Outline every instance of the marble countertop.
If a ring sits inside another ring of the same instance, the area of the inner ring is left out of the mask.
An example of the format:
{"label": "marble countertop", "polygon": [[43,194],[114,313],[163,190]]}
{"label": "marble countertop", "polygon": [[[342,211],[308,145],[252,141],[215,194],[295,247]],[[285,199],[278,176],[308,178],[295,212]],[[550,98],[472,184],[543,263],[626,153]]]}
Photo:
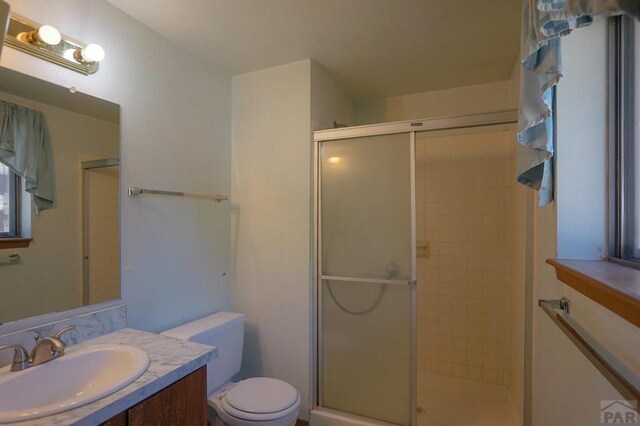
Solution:
{"label": "marble countertop", "polygon": [[73,349],[93,344],[125,344],[138,347],[146,351],[150,359],[150,364],[146,372],[134,382],[122,389],[102,399],[75,409],[54,415],[11,424],[8,425],[50,426],[57,425],[73,425],[77,426],[92,425],[98,425],[125,410],[133,406],[178,380],[186,376],[204,365],[212,359],[217,358],[217,349],[213,347],[132,329],[127,328],[98,337],[68,348],[69,352]]}

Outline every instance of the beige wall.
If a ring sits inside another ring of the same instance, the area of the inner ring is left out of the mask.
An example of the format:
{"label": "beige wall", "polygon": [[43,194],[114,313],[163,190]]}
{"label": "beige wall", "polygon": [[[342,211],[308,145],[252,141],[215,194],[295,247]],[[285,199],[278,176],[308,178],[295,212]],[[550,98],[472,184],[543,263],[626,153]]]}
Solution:
{"label": "beige wall", "polygon": [[[61,311],[82,306],[82,171],[80,163],[87,159],[119,157],[119,124],[106,121],[0,92],[1,99],[41,111],[46,115],[50,133],[53,157],[56,198],[54,208],[36,215],[31,205],[31,236],[33,240],[29,248],[11,250],[22,257],[20,264],[0,265],[0,323],[55,311]],[[119,275],[118,265],[114,265],[113,273]],[[117,236],[119,232],[117,228],[109,230]],[[119,299],[119,286],[114,296]]]}
{"label": "beige wall", "polygon": [[418,93],[409,95],[361,101],[354,103],[354,124],[359,125],[436,117],[465,115],[515,109],[518,107],[519,91],[518,74],[514,72],[514,78],[511,80],[430,92]]}
{"label": "beige wall", "polygon": [[119,298],[120,294],[120,249],[119,224],[120,220],[119,211],[119,166],[114,166],[87,170],[86,191],[84,195],[87,205],[87,210],[88,278],[87,298],[89,305]]}

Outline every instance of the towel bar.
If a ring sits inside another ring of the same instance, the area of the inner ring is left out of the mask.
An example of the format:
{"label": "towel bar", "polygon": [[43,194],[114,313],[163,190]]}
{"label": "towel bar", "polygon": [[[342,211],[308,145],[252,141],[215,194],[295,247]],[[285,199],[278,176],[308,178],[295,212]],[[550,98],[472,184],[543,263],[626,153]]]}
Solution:
{"label": "towel bar", "polygon": [[0,258],[0,264],[16,263],[20,261],[21,260],[21,256],[18,254],[12,254],[6,257]]}
{"label": "towel bar", "polygon": [[640,379],[605,348],[586,332],[568,315],[569,299],[564,298],[560,300],[539,300],[538,305],[610,383],[623,397],[629,400],[640,400]]}
{"label": "towel bar", "polygon": [[228,200],[228,196],[222,195],[197,194],[193,193],[170,191],[157,190],[144,188],[134,187],[128,187],[128,196],[135,196],[145,194],[165,195],[182,197],[191,198],[212,200],[218,202]]}

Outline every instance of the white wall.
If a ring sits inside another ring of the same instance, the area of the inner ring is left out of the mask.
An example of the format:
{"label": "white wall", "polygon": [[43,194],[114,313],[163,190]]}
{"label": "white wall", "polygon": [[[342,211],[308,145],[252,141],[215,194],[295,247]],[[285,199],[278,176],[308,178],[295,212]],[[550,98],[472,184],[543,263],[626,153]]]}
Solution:
{"label": "white wall", "polygon": [[334,121],[340,124],[344,124],[353,125],[353,108],[351,99],[346,94],[341,87],[337,85],[322,66],[315,61],[311,61],[311,113],[313,130],[321,130],[333,128]]}
{"label": "white wall", "polygon": [[[606,20],[598,20],[590,27],[576,31],[563,40],[564,77],[558,89],[557,203],[535,211],[534,274],[534,302],[541,298],[556,299],[565,296],[571,300],[571,316],[594,337],[638,375],[640,375],[640,334],[635,326],[556,280],[553,268],[543,262],[552,257],[599,258],[599,248],[604,242],[604,169],[606,138],[605,56]],[[564,425],[587,426],[600,424],[600,400],[622,399],[617,392],[540,309],[534,306],[533,413],[534,425],[547,426]]]}
{"label": "white wall", "polygon": [[332,125],[333,120],[348,120],[349,102],[318,65],[309,60],[298,62],[233,77],[233,180],[232,187],[233,203],[239,206],[234,217],[234,275],[233,298],[234,309],[247,314],[242,376],[261,375],[281,378],[296,387],[302,395],[301,418],[307,418],[310,396],[310,344],[311,202],[312,126],[324,127]]}
{"label": "white wall", "polygon": [[457,88],[437,91],[419,93],[402,96],[361,101],[354,103],[354,124],[359,125],[436,117],[466,115],[488,112],[509,110],[518,108],[519,91],[518,74],[514,72],[514,78],[511,80]]}
{"label": "white wall", "polygon": [[70,37],[101,44],[108,53],[97,74],[85,76],[9,48],[4,48],[0,65],[64,86],[74,86],[80,91],[121,104],[121,141],[122,284],[123,296],[128,305],[128,321],[130,326],[146,330],[159,331],[217,310],[230,308],[230,278],[221,276],[230,269],[229,213],[228,205],[196,200],[156,197],[127,198],[126,187],[131,185],[170,190],[209,193],[228,193],[230,189],[230,165],[231,79],[204,64],[169,41],[102,0],[11,0],[12,11],[39,22],[53,24]]}
{"label": "white wall", "polygon": [[280,378],[295,386],[302,396],[301,414],[308,410],[309,382],[309,341],[310,253],[309,223],[310,209],[309,200],[311,152],[310,135],[311,122],[310,107],[310,61],[306,60],[287,65],[233,77],[233,141],[232,145],[233,167],[232,199],[239,207],[234,244],[235,258],[233,297],[234,309],[247,315],[242,376],[263,375]]}

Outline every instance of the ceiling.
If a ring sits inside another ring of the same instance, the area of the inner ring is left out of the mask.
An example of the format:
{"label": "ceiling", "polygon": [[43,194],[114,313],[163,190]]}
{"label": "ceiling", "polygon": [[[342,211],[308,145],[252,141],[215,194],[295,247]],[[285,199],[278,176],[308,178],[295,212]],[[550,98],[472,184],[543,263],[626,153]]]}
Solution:
{"label": "ceiling", "polygon": [[443,89],[510,79],[519,51],[520,0],[216,0],[107,0],[111,3],[215,66],[235,75],[311,58],[322,64],[339,84],[355,99],[376,98]]}

